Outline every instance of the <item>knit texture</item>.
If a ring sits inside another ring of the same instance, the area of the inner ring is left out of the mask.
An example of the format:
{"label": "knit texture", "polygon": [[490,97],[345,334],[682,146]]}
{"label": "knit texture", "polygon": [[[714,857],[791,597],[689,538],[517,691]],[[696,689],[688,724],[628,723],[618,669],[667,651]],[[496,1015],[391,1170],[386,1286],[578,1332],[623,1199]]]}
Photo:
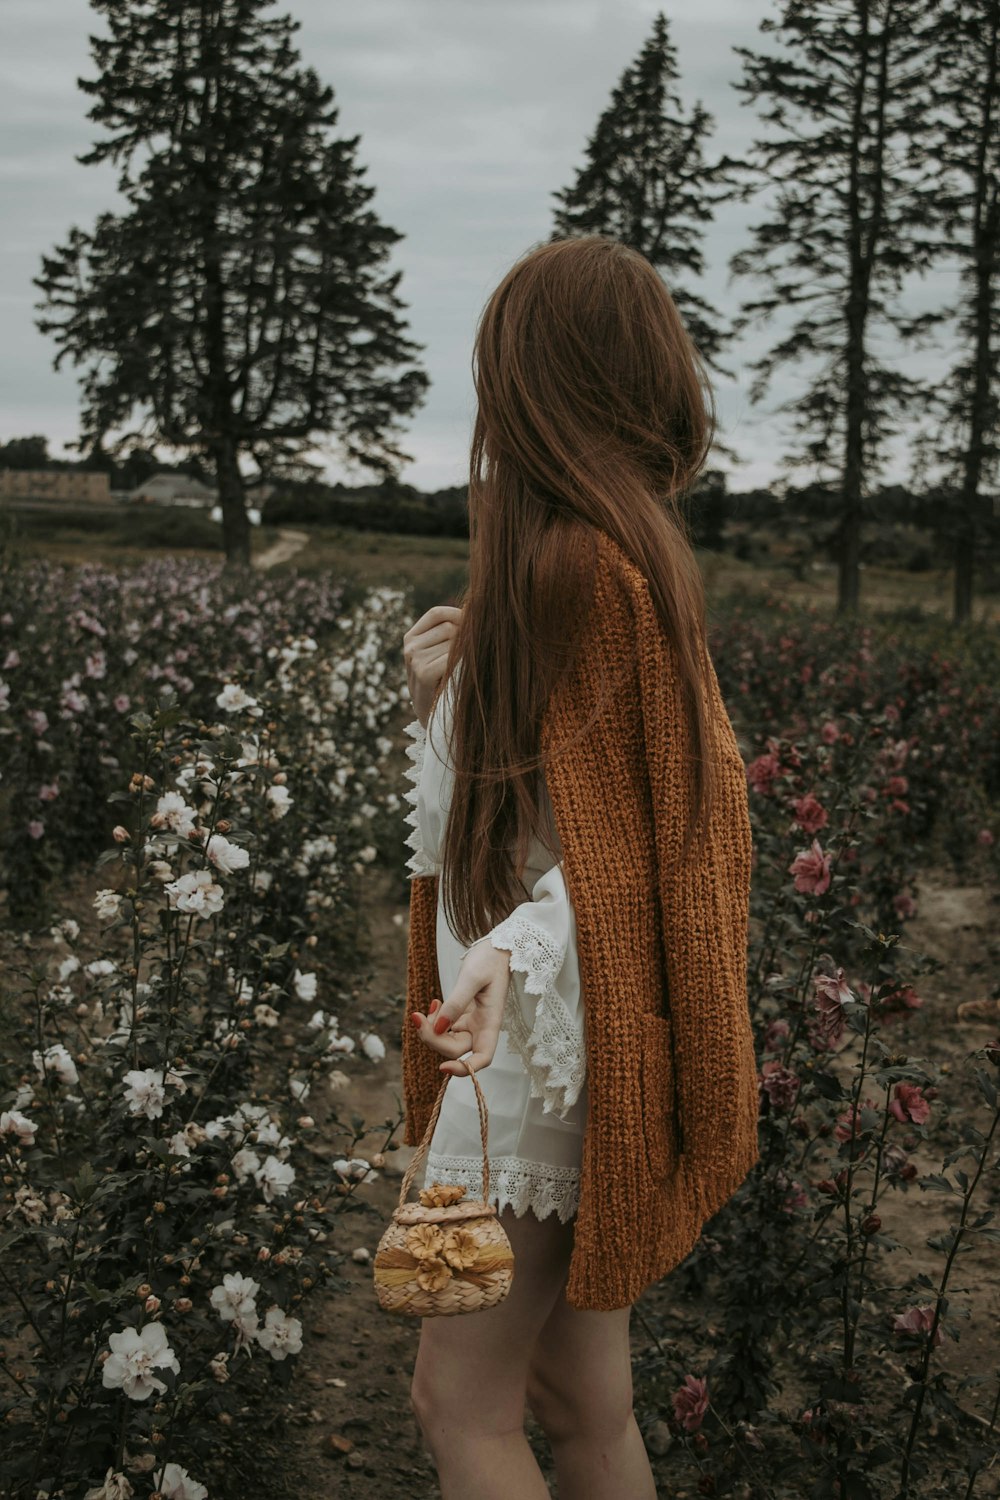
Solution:
{"label": "knit texture", "polygon": [[[695,786],[684,723],[687,713],[673,647],[657,616],[646,579],[612,538],[600,532],[593,615],[575,666],[552,695],[541,724],[542,748],[553,752],[573,736],[608,692],[604,710],[588,733],[546,765],[545,776],[563,852],[564,877],[575,912],[586,1042],[588,1101],[578,1208],[566,1293],[571,1306],[604,1311],[625,1306],[686,1258],[706,1221],[729,1199],[759,1158],[757,1073],[747,995],[747,946],[752,847],[745,768],[710,659],[706,665],[713,759],[719,792],[704,838],[683,866],[678,857]],[[402,1031],[405,1143],[419,1143],[440,1085],[439,1056],[421,1042],[407,1016],[440,994],[436,953],[437,875],[411,879],[406,1012]]]}

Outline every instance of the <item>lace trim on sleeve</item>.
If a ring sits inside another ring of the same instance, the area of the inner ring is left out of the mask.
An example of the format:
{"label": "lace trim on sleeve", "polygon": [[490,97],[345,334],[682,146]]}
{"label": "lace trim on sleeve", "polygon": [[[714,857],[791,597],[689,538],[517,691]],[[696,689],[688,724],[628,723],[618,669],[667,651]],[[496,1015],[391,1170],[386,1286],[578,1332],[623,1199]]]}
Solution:
{"label": "lace trim on sleeve", "polygon": [[411,830],[403,842],[412,852],[406,861],[407,879],[411,880],[418,876],[436,874],[436,867],[424,849],[418,818],[417,802],[427,740],[426,728],[416,719],[405,726],[404,732],[412,739],[405,749],[406,756],[411,763],[404,771],[404,775],[412,784],[411,788],[403,793],[404,800],[413,805],[403,821]]}
{"label": "lace trim on sleeve", "polygon": [[515,911],[489,934],[493,947],[510,951],[510,969],[524,974],[524,991],[540,996],[530,1028],[525,1019],[512,981],[508,989],[502,1025],[515,1051],[521,1056],[528,1070],[530,1095],[543,1100],[543,1113],[557,1113],[562,1119],[577,1099],[586,1076],[586,1051],[582,1030],[555,988],[555,980],[564,962],[564,951],[549,933]]}

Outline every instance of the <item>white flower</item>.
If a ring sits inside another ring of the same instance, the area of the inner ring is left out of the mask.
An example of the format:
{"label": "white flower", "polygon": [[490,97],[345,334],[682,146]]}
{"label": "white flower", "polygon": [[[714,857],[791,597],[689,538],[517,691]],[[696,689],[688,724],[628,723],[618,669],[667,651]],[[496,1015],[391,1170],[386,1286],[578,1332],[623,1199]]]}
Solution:
{"label": "white flower", "polygon": [[259,1283],[239,1273],[229,1273],[224,1275],[222,1284],[212,1290],[210,1298],[212,1306],[219,1312],[220,1318],[224,1321],[233,1321],[238,1317],[256,1312],[255,1299],[260,1289]]}
{"label": "white flower", "polygon": [[100,959],[90,962],[84,967],[87,974],[94,978],[106,977],[117,972],[117,967],[112,961],[105,959]]}
{"label": "white flower", "polygon": [[273,815],[277,818],[283,817],[287,812],[293,801],[287,787],[283,785],[273,785],[267,789],[266,799],[271,805]]}
{"label": "white flower", "polygon": [[58,978],[59,982],[63,982],[73,973],[81,968],[81,963],[78,957],[74,955],[70,955],[60,963],[58,970]]}
{"label": "white flower", "polygon": [[228,1368],[229,1352],[219,1352],[209,1363],[209,1369],[218,1383],[225,1383],[230,1378]]}
{"label": "white flower", "polygon": [[40,1076],[55,1076],[60,1082],[71,1085],[80,1081],[75,1062],[63,1044],[54,1044],[46,1049],[43,1057],[36,1049],[32,1054],[33,1063]]}
{"label": "white flower", "polygon": [[207,1500],[209,1492],[205,1486],[191,1478],[185,1469],[174,1462],[168,1462],[153,1480],[156,1490],[167,1500]]}
{"label": "white flower", "polygon": [[268,1155],[263,1164],[255,1173],[255,1179],[262,1192],[265,1201],[271,1203],[275,1197],[286,1195],[295,1179],[295,1172],[293,1168],[273,1155]]}
{"label": "white flower", "polygon": [[180,1369],[179,1363],[168,1343],[168,1336],[162,1322],[151,1322],[146,1325],[140,1334],[135,1327],[128,1327],[119,1333],[112,1334],[109,1339],[111,1354],[104,1363],[102,1381],[104,1388],[121,1388],[131,1400],[146,1400],[154,1391],[162,1393],[168,1388],[164,1382],[152,1374],[152,1370],[168,1368],[178,1375]]}
{"label": "white flower", "polygon": [[130,1112],[135,1115],[143,1115],[148,1119],[161,1117],[166,1099],[163,1070],[146,1069],[144,1070],[132,1070],[124,1074],[125,1096]]}
{"label": "white flower", "polygon": [[355,1044],[354,1039],[345,1035],[340,1036],[334,1036],[328,1043],[326,1050],[327,1054],[331,1053],[342,1052],[346,1054],[352,1053],[355,1049]]}
{"label": "white flower", "polygon": [[254,1017],[258,1024],[271,1028],[276,1027],[280,1019],[278,1012],[269,1005],[262,1003],[254,1006]]}
{"label": "white flower", "polygon": [[369,863],[376,858],[378,852],[376,847],[369,845],[358,851],[358,859],[364,863]]}
{"label": "white flower", "polygon": [[298,1354],[303,1346],[301,1322],[296,1318],[287,1316],[280,1308],[273,1306],[267,1311],[264,1327],[257,1332],[257,1342],[268,1351],[275,1360],[284,1360],[288,1354]]}
{"label": "white flower", "polygon": [[375,1033],[369,1033],[361,1037],[361,1049],[370,1060],[377,1062],[384,1060],[386,1053],[385,1045]]}
{"label": "white flower", "polygon": [[321,1009],[314,1012],[307,1025],[312,1030],[323,1030],[328,1026],[329,1022],[326,1012]]}
{"label": "white flower", "polygon": [[227,682],[214,701],[218,707],[228,712],[237,712],[257,706],[257,699],[248,694],[239,685]]}
{"label": "white flower", "polygon": [[182,1130],[175,1133],[167,1142],[168,1148],[173,1155],[189,1158],[191,1154],[191,1147],[186,1132]]}
{"label": "white flower", "polygon": [[213,834],[209,839],[206,846],[206,854],[212,864],[224,874],[231,874],[250,865],[250,854],[248,850],[231,842],[219,834]]}
{"label": "white flower", "polygon": [[350,1076],[339,1069],[334,1069],[327,1076],[328,1087],[335,1092],[340,1091],[350,1086],[351,1081]]}
{"label": "white flower", "polygon": [[65,918],[58,924],[66,939],[71,942],[76,940],[79,935],[80,929],[79,925],[73,918]]}
{"label": "white flower", "polygon": [[302,1080],[291,1077],[288,1079],[290,1092],[294,1098],[300,1102],[304,1102],[309,1096],[311,1085],[308,1080]]}
{"label": "white flower", "polygon": [[19,1145],[26,1147],[32,1146],[38,1127],[16,1108],[9,1111],[0,1112],[0,1136],[11,1134],[16,1136]]}
{"label": "white flower", "polygon": [[131,1484],[123,1473],[116,1473],[113,1468],[109,1468],[106,1473],[105,1480],[101,1486],[89,1489],[85,1494],[84,1500],[130,1500],[134,1495],[134,1490]]}
{"label": "white flower", "polygon": [[360,1158],[338,1159],[333,1162],[333,1169],[344,1178],[351,1180],[364,1180],[373,1181],[379,1175],[366,1159]]}
{"label": "white flower", "polygon": [[222,911],[224,904],[224,889],[214,882],[211,871],[200,870],[182,876],[165,887],[169,903],[172,908],[204,917]]}
{"label": "white flower", "polygon": [[160,859],[153,859],[148,866],[148,870],[151,877],[164,884],[172,880],[175,872],[167,861]]}
{"label": "white flower", "polygon": [[305,973],[296,968],[293,977],[293,986],[298,1000],[311,1001],[315,999],[317,991],[317,976],[315,972]]}
{"label": "white flower", "polygon": [[260,1159],[256,1152],[248,1148],[242,1148],[233,1155],[232,1166],[239,1183],[247,1181],[249,1177],[255,1176],[261,1166]]}
{"label": "white flower", "polygon": [[183,796],[177,792],[169,791],[159,797],[156,809],[150,819],[151,826],[160,829],[167,828],[185,837],[197,826],[197,814],[186,802]]}

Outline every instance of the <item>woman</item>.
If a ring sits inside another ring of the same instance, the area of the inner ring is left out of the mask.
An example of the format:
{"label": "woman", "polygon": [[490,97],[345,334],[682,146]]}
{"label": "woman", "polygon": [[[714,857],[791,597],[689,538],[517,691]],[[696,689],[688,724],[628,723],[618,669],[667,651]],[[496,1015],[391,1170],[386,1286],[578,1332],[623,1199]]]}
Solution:
{"label": "woman", "polygon": [[523,1430],[525,1400],[550,1440],[562,1500],[652,1500],[656,1487],[633,1412],[628,1319],[635,1297],[689,1253],[705,1220],[732,1194],[757,1159],[757,1082],[746,994],[746,935],[751,854],[745,771],[706,647],[702,582],[676,505],[703,465],[713,431],[703,367],[661,279],[642,255],[601,236],[543,244],[516,263],[486,305],[475,340],[477,412],[471,455],[469,581],[461,607],[434,606],[403,637],[413,709],[410,926],[403,1056],[407,1143],[419,1143],[445,1072],[452,1075],[429,1149],[426,1181],[463,1182],[478,1197],[482,1154],[469,1066],[477,1070],[489,1110],[490,1188],[515,1252],[514,1283],[506,1300],[479,1314],[424,1319],[412,1387],[413,1405],[437,1466],[444,1500],[548,1494]]}

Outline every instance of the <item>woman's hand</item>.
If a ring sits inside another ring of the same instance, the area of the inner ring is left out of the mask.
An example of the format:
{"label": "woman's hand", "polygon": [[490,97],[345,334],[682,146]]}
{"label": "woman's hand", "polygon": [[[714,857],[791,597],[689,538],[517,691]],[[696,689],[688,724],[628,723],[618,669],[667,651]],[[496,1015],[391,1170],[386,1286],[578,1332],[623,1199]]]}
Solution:
{"label": "woman's hand", "polygon": [[[440,1071],[460,1075],[466,1072],[465,1061],[476,1072],[488,1066],[495,1053],[510,977],[510,954],[508,950],[493,948],[489,942],[476,945],[463,958],[458,978],[452,992],[444,1004],[434,999],[427,1016],[415,1011],[411,1013],[411,1021],[419,1030],[421,1040],[448,1060],[441,1064]],[[471,1048],[471,1057],[463,1057]],[[453,1061],[461,1057],[462,1064]]]}
{"label": "woman's hand", "polygon": [[405,633],[403,639],[403,654],[406,667],[408,686],[415,713],[421,724],[426,727],[435,690],[447,667],[452,639],[456,633],[462,610],[457,606],[438,605],[430,607]]}

